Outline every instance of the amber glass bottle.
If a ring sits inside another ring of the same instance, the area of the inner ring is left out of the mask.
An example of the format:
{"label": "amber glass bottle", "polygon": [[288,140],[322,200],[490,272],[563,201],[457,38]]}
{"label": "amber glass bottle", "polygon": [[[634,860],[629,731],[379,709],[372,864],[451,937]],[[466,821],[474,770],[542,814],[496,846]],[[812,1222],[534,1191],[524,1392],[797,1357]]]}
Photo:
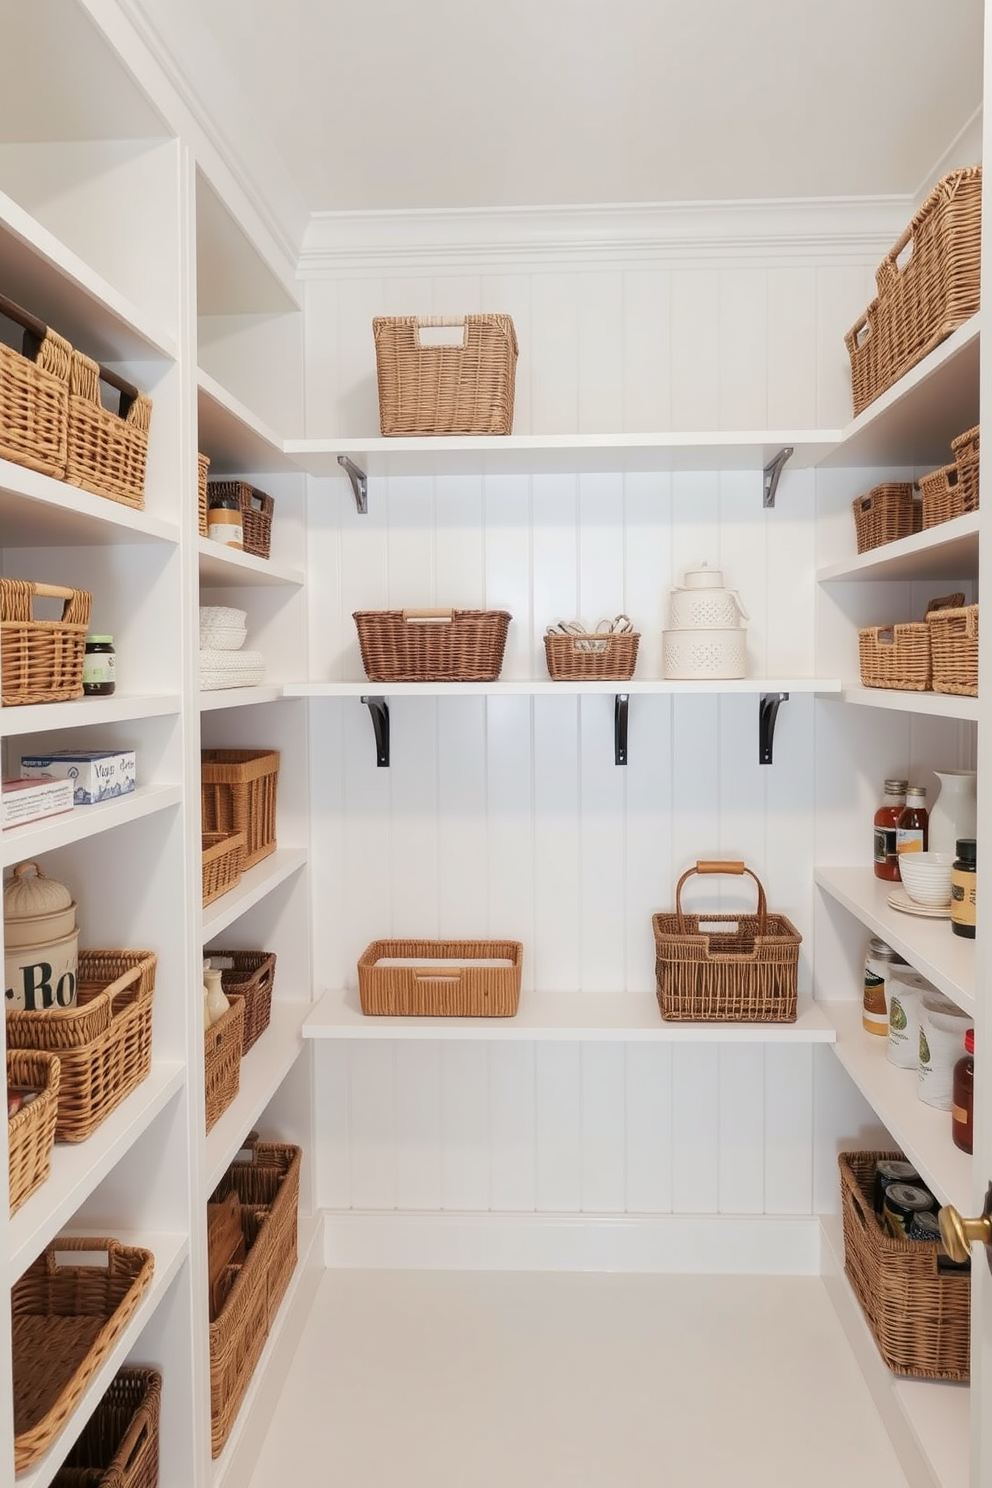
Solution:
{"label": "amber glass bottle", "polygon": [[884,802],[874,814],[874,873],[877,878],[898,883],[900,877],[896,849],[896,835],[899,818],[905,806],[906,800],[907,780],[887,779],[884,784]]}
{"label": "amber glass bottle", "polygon": [[952,1101],[952,1135],[955,1145],[970,1154],[973,1150],[973,1096],[974,1074],[974,1029],[968,1029],[964,1036],[965,1054],[956,1062],[953,1072]]}
{"label": "amber glass bottle", "polygon": [[926,806],[926,788],[918,786],[909,786],[906,795],[906,803],[899,817],[896,832],[896,848],[897,856],[905,852],[927,851],[929,815]]}

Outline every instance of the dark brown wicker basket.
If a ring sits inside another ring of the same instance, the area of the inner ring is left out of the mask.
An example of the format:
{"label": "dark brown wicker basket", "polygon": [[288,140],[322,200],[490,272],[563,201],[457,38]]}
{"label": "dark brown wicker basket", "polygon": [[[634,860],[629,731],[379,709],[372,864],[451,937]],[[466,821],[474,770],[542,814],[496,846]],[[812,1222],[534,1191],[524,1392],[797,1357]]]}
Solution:
{"label": "dark brown wicker basket", "polygon": [[149,1369],[127,1368],[119,1371],[52,1481],[53,1488],[157,1488],[159,1480],[159,1428],[162,1380],[159,1372]]}
{"label": "dark brown wicker basket", "polygon": [[222,988],[228,999],[239,999],[245,1003],[242,1054],[246,1055],[270,1023],[276,958],[274,953],[263,951],[230,951],[211,948],[207,954],[213,965],[219,965],[222,972]]}
{"label": "dark brown wicker basket", "polygon": [[60,1075],[60,1060],[56,1054],[38,1050],[21,1050],[8,1048],[6,1052],[7,1089],[39,1091],[33,1100],[8,1119],[8,1161],[10,1214],[14,1214],[49,1176],[56,1129]]}
{"label": "dark brown wicker basket", "polygon": [[356,612],[353,616],[357,627],[363,665],[370,682],[496,681],[500,673],[511,614],[501,611],[440,609],[410,609]]}
{"label": "dark brown wicker basket", "polygon": [[547,667],[551,679],[556,681],[607,680],[626,680],[634,675],[640,637],[638,632],[612,634],[586,634],[582,635],[546,634],[544,639]]}
{"label": "dark brown wicker basket", "polygon": [[226,496],[233,495],[238,499],[241,509],[243,533],[243,548],[245,552],[264,559],[270,559],[271,531],[275,500],[265,492],[242,480],[209,480],[208,491]]}

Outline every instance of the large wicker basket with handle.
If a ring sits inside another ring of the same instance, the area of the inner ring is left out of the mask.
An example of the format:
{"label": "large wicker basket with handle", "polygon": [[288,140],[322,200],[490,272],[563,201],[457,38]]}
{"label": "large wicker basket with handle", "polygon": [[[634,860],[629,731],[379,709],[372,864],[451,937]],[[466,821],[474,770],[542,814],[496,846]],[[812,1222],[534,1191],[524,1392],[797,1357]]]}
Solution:
{"label": "large wicker basket with handle", "polygon": [[[85,642],[93,598],[90,592],[51,584],[0,578],[0,702],[5,706],[67,701],[82,697]],[[35,618],[36,600],[63,600],[59,619]]]}
{"label": "large wicker basket with handle", "polygon": [[52,1481],[52,1488],[159,1488],[159,1427],[162,1379],[157,1370],[125,1367],[118,1372]]}
{"label": "large wicker basket with handle", "polygon": [[[802,936],[785,916],[768,913],[765,891],[757,875],[741,861],[699,861],[677,881],[675,913],[656,913],[652,919],[656,949],[657,998],[663,1019],[677,1021],[794,1022],[797,1011],[798,957]],[[748,914],[685,914],[680,903],[685,881],[696,875],[749,875],[757,887],[757,912]]]}
{"label": "large wicker basket with handle", "polygon": [[[383,436],[452,435],[507,435],[512,432],[516,365],[518,349],[513,320],[506,314],[477,314],[460,317],[377,317],[373,319],[381,429]],[[461,334],[450,334],[457,327]]]}
{"label": "large wicker basket with handle", "polygon": [[494,681],[499,678],[511,615],[504,610],[423,609],[354,612],[363,666],[370,681],[395,682]]}
{"label": "large wicker basket with handle", "polygon": [[0,294],[0,314],[23,329],[22,350],[0,343],[0,457],[57,479],[66,475],[69,371],[72,349],[69,343],[23,309]]}
{"label": "large wicker basket with handle", "polygon": [[[74,350],[70,371],[66,479],[69,483],[136,509],[144,507],[144,487],[152,401],[118,375]],[[119,395],[118,410],[104,409],[100,394],[100,381],[112,386]]]}

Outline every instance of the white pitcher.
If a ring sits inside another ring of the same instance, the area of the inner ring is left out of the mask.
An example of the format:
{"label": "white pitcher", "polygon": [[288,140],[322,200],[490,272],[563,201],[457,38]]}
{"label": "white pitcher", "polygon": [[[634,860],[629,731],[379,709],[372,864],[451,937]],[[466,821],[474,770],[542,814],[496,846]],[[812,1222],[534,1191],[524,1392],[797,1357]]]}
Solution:
{"label": "white pitcher", "polygon": [[955,853],[957,838],[976,837],[977,799],[977,776],[975,771],[967,770],[933,771],[939,783],[937,795],[929,813],[928,846],[931,851]]}

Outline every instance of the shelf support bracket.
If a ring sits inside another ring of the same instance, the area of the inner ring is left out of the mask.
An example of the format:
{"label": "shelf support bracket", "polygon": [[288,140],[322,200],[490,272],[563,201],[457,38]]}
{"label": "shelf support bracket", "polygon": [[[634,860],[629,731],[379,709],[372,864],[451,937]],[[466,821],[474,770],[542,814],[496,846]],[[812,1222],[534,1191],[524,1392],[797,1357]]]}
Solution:
{"label": "shelf support bracket", "polygon": [[390,764],[390,721],[388,704],[385,698],[381,696],[362,695],[360,701],[368,707],[374,731],[376,750],[376,767],[388,768]]}
{"label": "shelf support bracket", "polygon": [[617,694],[615,698],[614,713],[615,763],[618,766],[626,766],[628,759],[628,716],[629,694]]}
{"label": "shelf support bracket", "polygon": [[777,489],[782,471],[787,461],[794,452],[794,446],[784,446],[764,468],[763,473],[763,508],[768,509],[774,508]]}
{"label": "shelf support bracket", "polygon": [[363,515],[368,513],[368,482],[366,473],[347,455],[338,455],[337,460],[339,464],[345,471],[351,483],[358,513]]}
{"label": "shelf support bracket", "polygon": [[788,700],[790,694],[786,692],[761,693],[759,707],[759,764],[771,764],[773,760],[773,744],[778,711],[782,702]]}

